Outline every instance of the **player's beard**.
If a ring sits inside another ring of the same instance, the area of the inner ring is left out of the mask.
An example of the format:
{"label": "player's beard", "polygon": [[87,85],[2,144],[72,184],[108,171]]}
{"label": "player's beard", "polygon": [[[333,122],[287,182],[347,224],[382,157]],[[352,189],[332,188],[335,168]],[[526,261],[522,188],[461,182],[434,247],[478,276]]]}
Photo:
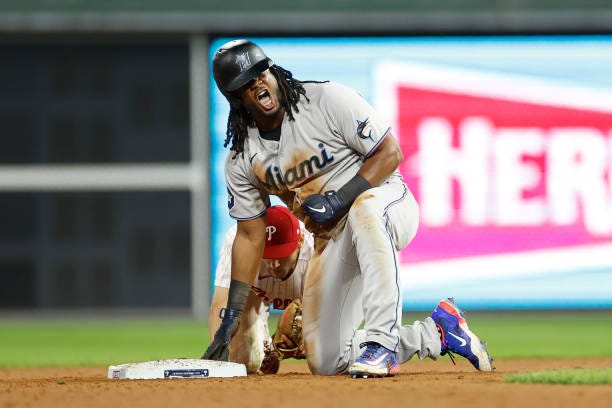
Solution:
{"label": "player's beard", "polygon": [[257,123],[259,129],[264,131],[271,130],[279,126],[282,122],[285,113],[285,109],[278,99],[276,99],[273,107],[267,110],[260,106],[255,107],[255,112],[251,112],[251,114]]}

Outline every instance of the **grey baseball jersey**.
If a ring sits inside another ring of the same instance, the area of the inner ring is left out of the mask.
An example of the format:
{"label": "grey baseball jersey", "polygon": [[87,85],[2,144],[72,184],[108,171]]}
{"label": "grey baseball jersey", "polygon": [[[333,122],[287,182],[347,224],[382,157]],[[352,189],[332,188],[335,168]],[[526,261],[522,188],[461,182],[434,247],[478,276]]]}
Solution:
{"label": "grey baseball jersey", "polygon": [[[396,169],[387,180],[361,194],[344,217],[330,227],[306,225],[315,235],[315,249],[306,274],[303,297],[303,332],[308,363],[312,372],[319,374],[345,373],[360,353],[360,342],[373,341],[397,352],[401,363],[414,355],[436,357],[440,352],[440,341],[434,321],[429,318],[410,326],[401,326],[401,296],[396,252],[406,246],[415,235],[418,224],[418,205]],[[270,203],[269,195],[278,195],[299,219],[305,219],[300,204],[308,195],[339,189],[357,173],[363,163],[390,134],[389,128],[372,108],[356,91],[336,83],[303,83],[309,102],[303,96],[298,103],[294,121],[289,121],[286,114],[281,126],[280,141],[262,139],[257,128],[250,128],[242,156],[229,152],[226,162],[226,180],[229,194],[228,201],[230,216],[241,221],[261,216]],[[364,330],[357,330],[362,321],[366,324]]]}
{"label": "grey baseball jersey", "polygon": [[[226,177],[229,195],[230,217],[242,220],[254,218],[262,214],[269,205],[269,194],[278,195],[298,217],[303,217],[299,208],[303,200],[309,195],[330,190],[338,190],[356,174],[363,162],[376,148],[388,133],[389,127],[384,124],[370,105],[353,90],[336,83],[304,83],[310,104],[302,98],[298,104],[299,112],[295,121],[289,121],[286,115],[282,123],[280,142],[260,138],[257,128],[250,128],[244,148],[244,154],[233,159],[233,153],[229,153],[226,163]],[[400,178],[398,171],[393,176]]]}

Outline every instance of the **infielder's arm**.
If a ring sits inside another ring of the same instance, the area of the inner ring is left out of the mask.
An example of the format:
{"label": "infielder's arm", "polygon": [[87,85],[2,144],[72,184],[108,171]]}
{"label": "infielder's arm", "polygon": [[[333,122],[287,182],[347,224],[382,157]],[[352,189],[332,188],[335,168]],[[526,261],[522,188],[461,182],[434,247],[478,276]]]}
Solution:
{"label": "infielder's arm", "polygon": [[[271,341],[270,336],[266,328],[267,313],[263,313],[262,300],[255,293],[251,292],[248,297],[245,307],[240,316],[240,322],[234,336],[229,344],[229,361],[245,364],[248,373],[254,373],[260,368],[264,355],[263,346],[265,341]],[[221,324],[222,320],[219,316],[219,312],[226,305],[229,291],[228,288],[215,286],[213,298],[210,311],[209,320],[210,341],[212,342],[215,334]]]}
{"label": "infielder's arm", "polygon": [[[209,318],[210,341],[212,341],[215,333],[219,327],[222,321],[219,316],[220,310],[226,306],[227,302],[229,289],[224,287],[215,286],[213,298],[210,309]],[[262,301],[258,296],[251,292],[248,297],[245,307],[241,316],[241,324],[238,329],[247,329],[251,327],[254,321],[258,317]]]}
{"label": "infielder's arm", "polygon": [[230,356],[229,361],[245,364],[247,368],[247,373],[254,373],[261,365],[264,355],[264,341],[269,340],[270,336],[268,332],[263,329],[265,315],[260,317],[261,303],[261,299],[251,291],[248,297],[246,304],[240,316],[240,321],[238,327],[234,336],[229,344]]}
{"label": "infielder's arm", "polygon": [[209,321],[210,341],[212,342],[214,335],[219,327],[221,323],[221,319],[219,316],[220,310],[226,306],[228,297],[228,293],[229,289],[225,287],[215,286],[214,291],[213,298],[211,304],[209,316]]}
{"label": "infielder's arm", "polygon": [[266,217],[262,216],[251,220],[239,221],[232,249],[231,281],[229,286],[227,303],[221,323],[213,338],[202,358],[206,359],[228,361],[229,357],[229,344],[238,327],[238,320],[245,307],[251,288],[251,284],[256,276],[265,244],[265,237]]}

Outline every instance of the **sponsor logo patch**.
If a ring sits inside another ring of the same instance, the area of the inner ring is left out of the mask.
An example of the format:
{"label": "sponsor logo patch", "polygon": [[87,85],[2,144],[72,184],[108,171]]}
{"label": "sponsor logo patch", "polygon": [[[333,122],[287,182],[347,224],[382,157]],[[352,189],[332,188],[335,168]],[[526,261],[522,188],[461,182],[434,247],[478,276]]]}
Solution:
{"label": "sponsor logo patch", "polygon": [[209,377],[209,369],[178,369],[176,370],[164,370],[164,378],[205,378]]}

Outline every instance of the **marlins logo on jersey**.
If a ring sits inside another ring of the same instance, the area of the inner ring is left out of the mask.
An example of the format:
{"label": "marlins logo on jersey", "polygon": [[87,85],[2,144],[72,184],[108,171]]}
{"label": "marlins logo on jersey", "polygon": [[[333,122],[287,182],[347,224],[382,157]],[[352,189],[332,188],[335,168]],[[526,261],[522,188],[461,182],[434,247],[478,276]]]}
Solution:
{"label": "marlins logo on jersey", "polygon": [[234,205],[235,201],[234,196],[229,189],[230,188],[227,188],[228,198],[228,209],[232,209],[232,208]]}
{"label": "marlins logo on jersey", "polygon": [[357,136],[358,136],[362,139],[369,139],[373,141],[372,134],[373,128],[371,124],[369,122],[369,118],[364,119],[363,121],[357,120],[356,121],[358,125],[356,131]]}

